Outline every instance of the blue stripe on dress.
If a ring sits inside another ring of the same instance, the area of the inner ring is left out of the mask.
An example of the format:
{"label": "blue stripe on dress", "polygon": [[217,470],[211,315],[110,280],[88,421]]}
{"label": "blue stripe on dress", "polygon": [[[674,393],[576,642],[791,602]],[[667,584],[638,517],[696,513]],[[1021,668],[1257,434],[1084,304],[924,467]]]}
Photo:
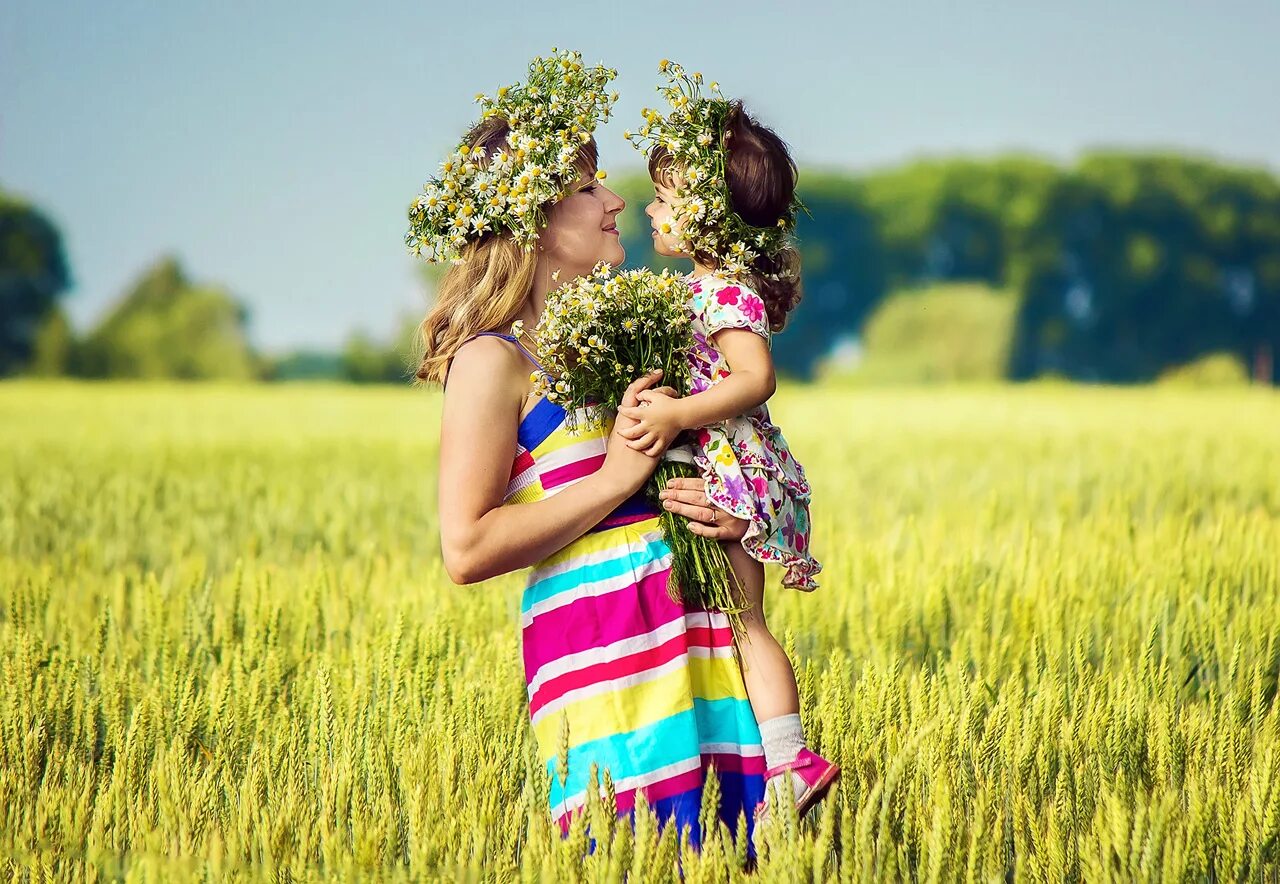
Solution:
{"label": "blue stripe on dress", "polygon": [[521,446],[531,452],[553,434],[562,424],[565,418],[565,412],[562,407],[544,398],[539,401],[520,423],[518,431],[518,441]]}
{"label": "blue stripe on dress", "polygon": [[597,525],[587,533],[597,533],[643,517],[652,517],[659,514],[642,490],[626,500],[616,508]]}
{"label": "blue stripe on dress", "polygon": [[668,553],[669,548],[664,540],[656,539],[636,548],[627,549],[618,557],[580,566],[545,578],[529,585],[522,596],[522,613],[527,613],[533,606],[564,592],[571,590],[583,584],[631,574],[646,564],[659,560]]}
{"label": "blue stripe on dress", "polygon": [[[717,770],[722,796],[718,814],[734,838],[738,835],[738,810],[746,819],[747,837],[751,838],[754,828],[754,811],[765,799],[764,781],[759,775]],[[700,818],[701,802],[701,787],[665,798],[653,803],[652,808],[661,828],[674,822],[678,831],[688,831],[691,841],[696,847],[701,841]],[[755,857],[754,845],[748,841],[748,856]],[[629,815],[633,822],[635,812],[633,808]]]}
{"label": "blue stripe on dress", "polygon": [[[694,697],[693,707],[627,733],[614,734],[571,747],[568,759],[568,776],[563,786],[557,773],[558,758],[552,757],[544,766],[551,779],[550,803],[553,808],[559,806],[565,799],[587,789],[591,764],[596,763],[601,778],[607,769],[614,782],[649,773],[695,756],[701,758],[700,743],[727,743],[741,745],[739,734],[754,732],[756,725],[749,701],[732,698],[705,700]],[[637,769],[637,761],[644,766]]]}

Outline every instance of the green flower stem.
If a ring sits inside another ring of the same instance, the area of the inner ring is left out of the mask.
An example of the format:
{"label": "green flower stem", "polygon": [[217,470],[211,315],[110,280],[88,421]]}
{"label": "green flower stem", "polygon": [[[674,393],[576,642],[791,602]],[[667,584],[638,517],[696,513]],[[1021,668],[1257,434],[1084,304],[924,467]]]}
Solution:
{"label": "green flower stem", "polygon": [[[741,613],[746,610],[740,603],[741,596],[728,557],[719,541],[695,534],[689,528],[688,519],[661,508],[660,524],[666,540],[672,551],[672,562],[668,584],[668,591],[672,599],[688,606],[720,611],[728,615],[736,631],[741,629]],[[667,460],[660,464],[647,488],[650,497],[656,504],[658,492],[673,478],[697,477],[698,472],[692,464]]]}

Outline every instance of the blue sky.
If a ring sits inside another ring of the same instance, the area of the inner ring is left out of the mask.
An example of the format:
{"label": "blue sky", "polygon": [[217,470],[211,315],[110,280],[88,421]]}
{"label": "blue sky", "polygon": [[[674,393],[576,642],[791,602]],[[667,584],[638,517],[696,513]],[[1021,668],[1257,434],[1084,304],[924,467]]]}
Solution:
{"label": "blue sky", "polygon": [[868,169],[923,155],[1029,150],[1065,160],[1093,146],[1168,147],[1280,170],[1280,53],[1280,2],[973,3],[747,2],[586,4],[493,0],[473,3],[191,2],[8,0],[0,25],[0,186],[40,205],[62,229],[75,283],[66,305],[78,327],[90,325],[158,255],[176,252],[196,280],[222,283],[251,307],[253,340],[269,350],[339,344],[353,328],[388,333],[401,313],[422,310],[415,266],[403,249],[404,207],[474,115],[473,94],[519,79],[530,57],[560,45],[619,68],[617,116],[600,135],[605,168],[638,167],[640,158],[620,138],[654,96],[657,59],[667,56],[719,80],[725,93],[740,96],[790,142],[801,165]]}

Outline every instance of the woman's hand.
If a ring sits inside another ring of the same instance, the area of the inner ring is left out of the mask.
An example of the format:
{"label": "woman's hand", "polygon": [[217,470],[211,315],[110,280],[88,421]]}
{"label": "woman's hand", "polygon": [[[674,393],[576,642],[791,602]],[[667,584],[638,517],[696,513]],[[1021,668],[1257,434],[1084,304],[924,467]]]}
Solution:
{"label": "woman's hand", "polygon": [[[657,467],[663,449],[652,455],[646,452],[635,450],[628,445],[629,440],[626,434],[634,429],[635,421],[620,413],[608,438],[606,458],[598,474],[606,480],[614,484],[628,496],[641,488]],[[638,404],[638,394],[654,386],[661,379],[662,371],[656,370],[635,380],[625,391],[621,404],[624,409],[634,409]]]}
{"label": "woman's hand", "polygon": [[713,539],[737,541],[745,536],[749,523],[725,512],[714,506],[705,495],[705,481],[701,478],[672,478],[659,495],[665,509],[690,519],[689,528],[692,533]]}

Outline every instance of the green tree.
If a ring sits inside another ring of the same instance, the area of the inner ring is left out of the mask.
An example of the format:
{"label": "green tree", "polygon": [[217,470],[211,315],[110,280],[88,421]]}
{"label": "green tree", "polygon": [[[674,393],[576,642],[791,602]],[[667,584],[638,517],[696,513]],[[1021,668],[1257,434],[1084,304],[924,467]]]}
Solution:
{"label": "green tree", "polygon": [[1249,382],[1249,374],[1239,357],[1231,353],[1211,353],[1185,365],[1173,367],[1162,373],[1158,379],[1159,383],[1171,386],[1206,387],[1243,386]]}
{"label": "green tree", "polygon": [[72,373],[76,356],[76,342],[74,333],[66,316],[62,309],[55,306],[49,312],[37,330],[32,346],[32,354],[26,370],[28,374],[43,377],[53,377],[62,376]]}
{"label": "green tree", "polygon": [[976,281],[998,286],[1005,283],[1010,260],[1018,251],[1045,195],[1061,173],[1054,165],[1035,157],[1008,155],[985,160],[968,159],[926,160],[868,175],[862,182],[865,203],[875,219],[883,246],[887,283],[893,287],[925,285],[942,281]]}
{"label": "green tree", "polygon": [[52,315],[58,298],[69,286],[69,274],[59,231],[43,214],[23,201],[0,191],[0,377],[26,368],[31,359],[39,332]]}
{"label": "green tree", "polygon": [[273,358],[267,363],[264,373],[264,379],[272,381],[341,381],[346,379],[345,368],[342,356],[336,353],[314,350],[295,350]]}
{"label": "green tree", "polygon": [[1003,378],[1007,364],[1017,300],[1014,295],[978,284],[952,284],[896,292],[882,301],[865,325],[862,338],[863,356],[853,375],[858,381],[868,383],[922,383],[992,381]]}
{"label": "green tree", "polygon": [[1247,363],[1260,351],[1280,348],[1280,183],[1263,171],[1234,168],[1202,159],[1177,156],[1101,153],[1088,156],[1056,182],[1030,229],[1014,277],[1023,297],[1010,369],[1015,378],[1053,372],[1080,379],[1130,382],[1154,379],[1168,366],[1188,363],[1209,352],[1230,351]]}
{"label": "green tree", "polygon": [[194,285],[188,279],[175,258],[164,258],[144,273],[131,290],[86,339],[82,348],[81,371],[90,377],[246,380],[258,376],[258,364],[247,337],[247,310],[228,293],[219,287]]}
{"label": "green tree", "polygon": [[798,219],[797,234],[802,260],[802,299],[791,315],[784,330],[773,338],[774,359],[781,373],[801,378],[811,378],[820,361],[840,337],[857,330],[884,294],[886,282],[883,240],[860,183],[848,175],[815,172],[801,175],[799,194],[807,210]]}
{"label": "green tree", "polygon": [[395,334],[389,342],[378,341],[363,331],[354,332],[346,341],[341,358],[342,374],[347,380],[357,383],[407,383],[412,379],[417,369],[421,351],[417,335],[420,320],[406,315],[400,321]]}

